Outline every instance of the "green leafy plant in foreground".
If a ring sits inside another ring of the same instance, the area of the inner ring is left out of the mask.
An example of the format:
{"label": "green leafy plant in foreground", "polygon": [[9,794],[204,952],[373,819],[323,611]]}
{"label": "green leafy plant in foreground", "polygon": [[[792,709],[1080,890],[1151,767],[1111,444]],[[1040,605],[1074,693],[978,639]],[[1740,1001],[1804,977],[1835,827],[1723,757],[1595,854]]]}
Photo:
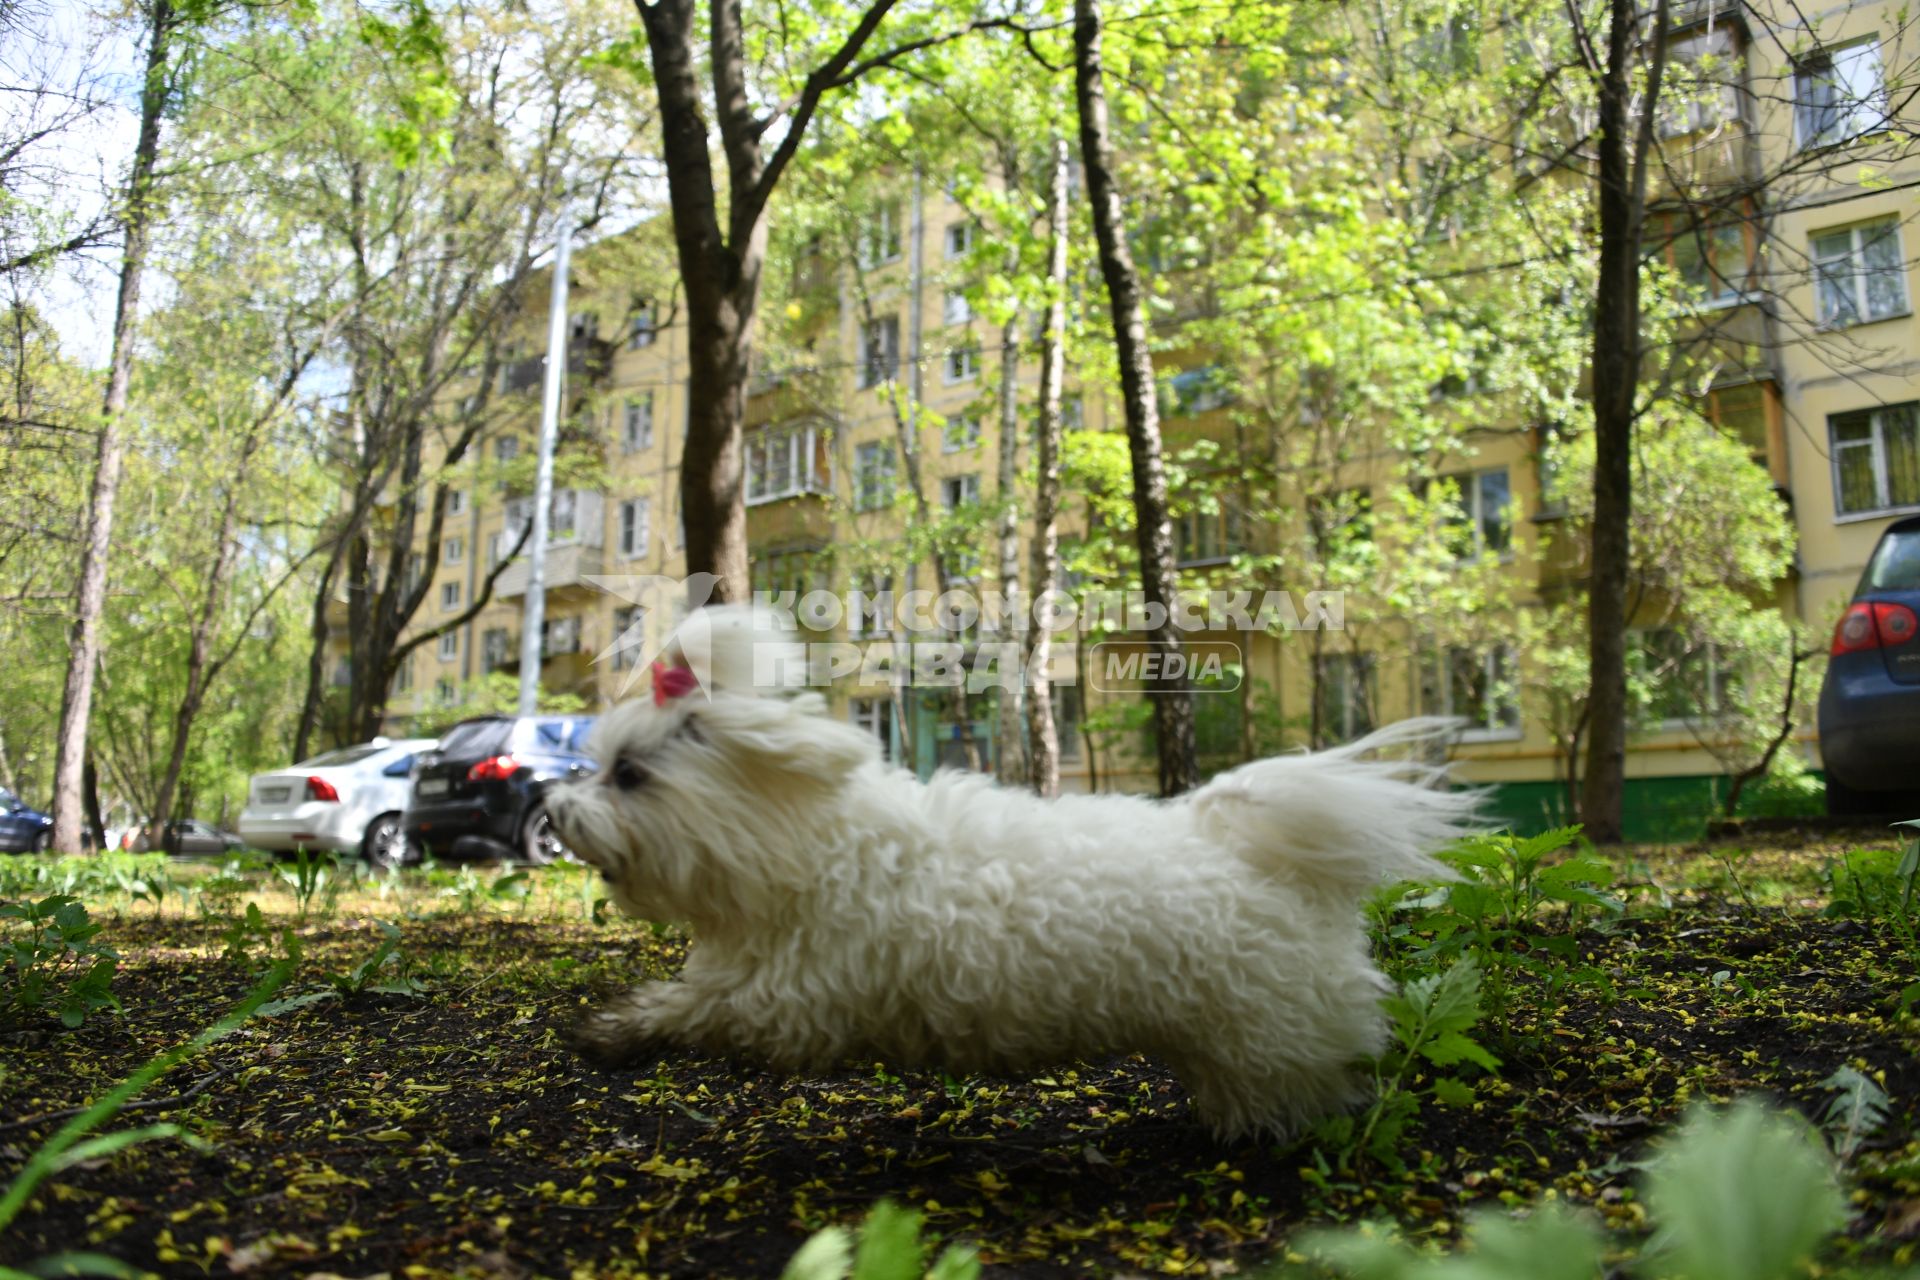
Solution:
{"label": "green leafy plant in foreground", "polygon": [[[170,1138],[197,1145],[202,1141],[171,1122],[95,1135],[137,1095],[176,1065],[195,1056],[251,1018],[288,979],[295,963],[290,958],[274,966],[232,1012],[185,1044],[159,1054],[65,1124],[32,1154],[0,1195],[0,1241],[42,1182],[81,1162],[103,1158],[144,1142]],[[27,1272],[0,1266],[0,1280],[29,1280],[35,1275],[137,1276],[144,1273],[115,1259],[93,1253],[68,1253],[40,1260]]]}
{"label": "green leafy plant in foreground", "polygon": [[1541,1011],[1556,1009],[1574,988],[1587,987],[1608,998],[1613,994],[1605,971],[1580,961],[1577,933],[1589,919],[1620,915],[1624,905],[1608,891],[1614,878],[1611,865],[1590,853],[1549,860],[1576,840],[1580,828],[1567,826],[1524,839],[1506,833],[1467,840],[1440,856],[1461,877],[1458,881],[1406,896],[1398,906],[1414,914],[1388,923],[1386,933],[1414,969],[1470,955],[1477,960],[1482,976],[1480,999],[1495,1043],[1513,1043],[1512,1011],[1515,982],[1522,973],[1534,979]]}
{"label": "green leafy plant in foreground", "polygon": [[[1876,925],[1893,935],[1910,960],[1920,965],[1920,833],[1898,850],[1874,850],[1851,852],[1828,866],[1829,902],[1824,913],[1831,917],[1851,917]],[[1920,1000],[1920,981],[1907,987],[1899,998],[1908,1007]],[[1920,831],[1920,819],[1897,824]]]}
{"label": "green leafy plant in foreground", "polygon": [[790,1258],[780,1280],[977,1280],[981,1266],[971,1248],[949,1245],[929,1269],[925,1261],[926,1247],[920,1237],[921,1215],[883,1200],[872,1209],[862,1227],[857,1246],[847,1229],[831,1225],[817,1232]]}
{"label": "green leafy plant in foreground", "polygon": [[[1846,1220],[1845,1204],[1824,1147],[1802,1119],[1747,1100],[1722,1110],[1698,1106],[1689,1113],[1666,1151],[1647,1166],[1640,1190],[1656,1232],[1636,1257],[1606,1273],[1656,1280],[1781,1280],[1801,1274],[1805,1259]],[[1312,1262],[1280,1274],[1334,1275],[1361,1280],[1595,1280],[1623,1242],[1610,1240],[1597,1224],[1551,1204],[1520,1220],[1497,1212],[1477,1215],[1467,1232],[1468,1248],[1448,1257],[1415,1253],[1399,1241],[1359,1229],[1307,1236],[1297,1246]]]}
{"label": "green leafy plant in foreground", "polygon": [[84,904],[69,895],[57,894],[36,901],[0,902],[0,919],[18,921],[25,927],[7,938],[7,956],[11,963],[6,988],[0,995],[0,1014],[10,1020],[23,1018],[52,1007],[67,1028],[79,1027],[97,1009],[122,1007],[110,989],[117,962],[117,953],[95,940],[103,926],[91,920]]}
{"label": "green leafy plant in foreground", "polygon": [[[381,994],[419,998],[427,992],[426,984],[413,976],[411,960],[401,949],[402,932],[389,922],[375,921],[383,937],[372,952],[349,971],[322,973],[320,981],[301,993],[263,1005],[258,1011],[262,1017],[273,1017],[326,1001],[346,999],[365,994]],[[282,934],[290,959],[296,962],[302,957],[298,941],[290,931]]]}
{"label": "green leafy plant in foreground", "polygon": [[[1361,1113],[1331,1117],[1315,1127],[1317,1169],[1302,1172],[1323,1184],[1333,1169],[1323,1154],[1331,1150],[1341,1171],[1349,1170],[1361,1158],[1398,1173],[1406,1168],[1399,1154],[1404,1129],[1418,1114],[1424,1096],[1448,1105],[1470,1105],[1475,1096],[1473,1085],[1449,1071],[1469,1063],[1489,1073],[1498,1072],[1499,1060],[1468,1034],[1480,1019],[1481,970],[1470,956],[1442,971],[1409,981],[1400,991],[1381,1002],[1389,1018],[1393,1044],[1375,1065],[1375,1097]],[[1433,1078],[1423,1091],[1407,1087],[1413,1072],[1430,1065],[1450,1072]]]}

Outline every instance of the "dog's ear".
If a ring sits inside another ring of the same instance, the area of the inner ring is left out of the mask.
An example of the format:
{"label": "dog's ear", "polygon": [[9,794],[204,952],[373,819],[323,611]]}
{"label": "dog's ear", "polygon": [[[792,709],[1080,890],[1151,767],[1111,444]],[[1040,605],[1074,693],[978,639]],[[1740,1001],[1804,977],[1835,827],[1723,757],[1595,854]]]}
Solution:
{"label": "dog's ear", "polygon": [[878,758],[878,743],[872,735],[827,717],[825,699],[810,693],[787,699],[717,697],[690,718],[693,731],[731,756],[737,765],[763,782],[779,782],[798,787],[829,789],[839,786],[854,770]]}

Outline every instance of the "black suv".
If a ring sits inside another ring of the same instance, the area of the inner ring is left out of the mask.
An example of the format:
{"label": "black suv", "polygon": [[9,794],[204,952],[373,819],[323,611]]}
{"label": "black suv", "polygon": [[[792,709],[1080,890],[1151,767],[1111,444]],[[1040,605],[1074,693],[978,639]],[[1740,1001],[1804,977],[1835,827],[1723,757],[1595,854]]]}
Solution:
{"label": "black suv", "polygon": [[425,850],[437,856],[518,858],[542,864],[571,856],[555,835],[542,800],[549,785],[591,774],[596,765],[585,753],[585,742],[595,720],[589,716],[535,716],[521,717],[492,716],[460,722],[443,736],[437,749],[416,755],[409,804],[402,821],[410,850]]}

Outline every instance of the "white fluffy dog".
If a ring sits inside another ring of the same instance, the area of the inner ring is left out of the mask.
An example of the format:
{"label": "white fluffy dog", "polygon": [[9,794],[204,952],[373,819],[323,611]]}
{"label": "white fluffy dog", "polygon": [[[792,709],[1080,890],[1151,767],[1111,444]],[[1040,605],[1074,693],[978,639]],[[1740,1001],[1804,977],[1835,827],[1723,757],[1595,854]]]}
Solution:
{"label": "white fluffy dog", "polygon": [[1371,962],[1357,902],[1380,880],[1443,874],[1429,856],[1471,820],[1473,797],[1439,788],[1443,770],[1418,761],[1371,759],[1383,749],[1414,750],[1447,732],[1445,721],[1406,721],[1339,750],[1254,761],[1172,802],[1111,795],[1042,799],[968,775],[940,774],[927,784],[882,763],[874,736],[826,717],[819,695],[762,696],[751,685],[755,620],[744,608],[705,610],[716,637],[700,690],[683,670],[655,668],[655,697],[615,707],[597,729],[598,775],[549,793],[549,809],[564,841],[605,876],[617,906],[638,918],[685,921],[695,941],[678,982],[647,982],[586,1019],[580,1047],[606,1062],[630,1062],[669,1045],[753,1055],[781,1069],[820,1069],[853,1057],[971,1072],[1020,1072],[1112,1051],[1146,1051],[1167,1061],[1190,1090],[1197,1112],[1218,1134],[1287,1133],[1359,1096],[1352,1065],[1383,1047],[1382,977]]}

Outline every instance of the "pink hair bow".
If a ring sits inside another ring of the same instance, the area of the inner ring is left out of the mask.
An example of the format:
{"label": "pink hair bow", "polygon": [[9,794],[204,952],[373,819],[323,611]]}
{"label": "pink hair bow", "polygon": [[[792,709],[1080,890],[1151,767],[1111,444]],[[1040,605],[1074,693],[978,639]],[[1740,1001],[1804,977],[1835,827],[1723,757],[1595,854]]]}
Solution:
{"label": "pink hair bow", "polygon": [[699,679],[689,666],[681,665],[668,666],[663,661],[656,661],[652,666],[653,699],[656,706],[662,706],[670,699],[682,697],[696,690],[699,686]]}

